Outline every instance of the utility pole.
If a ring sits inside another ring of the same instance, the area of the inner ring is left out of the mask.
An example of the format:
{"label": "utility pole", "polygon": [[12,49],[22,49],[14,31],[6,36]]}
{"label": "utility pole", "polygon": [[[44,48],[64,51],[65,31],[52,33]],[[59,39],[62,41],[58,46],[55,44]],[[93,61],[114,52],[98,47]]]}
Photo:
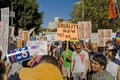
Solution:
{"label": "utility pole", "polygon": [[84,0],[82,0],[82,21],[84,21]]}

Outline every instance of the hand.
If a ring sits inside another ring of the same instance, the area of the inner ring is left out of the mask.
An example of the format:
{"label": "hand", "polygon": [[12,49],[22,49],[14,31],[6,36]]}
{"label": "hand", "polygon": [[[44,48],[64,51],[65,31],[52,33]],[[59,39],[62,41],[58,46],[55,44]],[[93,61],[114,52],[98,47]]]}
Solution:
{"label": "hand", "polygon": [[86,75],[84,71],[82,74],[82,79],[85,79],[86,77]]}
{"label": "hand", "polygon": [[74,72],[72,70],[71,73],[72,75],[70,76],[74,77]]}
{"label": "hand", "polygon": [[7,75],[9,71],[11,66],[9,62],[5,62],[6,72]]}

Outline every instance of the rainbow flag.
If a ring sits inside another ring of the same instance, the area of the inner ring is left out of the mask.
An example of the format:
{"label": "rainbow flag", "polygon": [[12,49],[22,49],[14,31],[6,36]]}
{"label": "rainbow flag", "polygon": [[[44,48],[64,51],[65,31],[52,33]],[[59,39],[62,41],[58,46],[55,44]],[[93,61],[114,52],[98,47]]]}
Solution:
{"label": "rainbow flag", "polygon": [[117,16],[116,7],[116,0],[109,0],[109,18],[110,20],[108,21],[113,22]]}
{"label": "rainbow flag", "polygon": [[115,38],[116,40],[116,42],[120,42],[120,33],[118,33]]}

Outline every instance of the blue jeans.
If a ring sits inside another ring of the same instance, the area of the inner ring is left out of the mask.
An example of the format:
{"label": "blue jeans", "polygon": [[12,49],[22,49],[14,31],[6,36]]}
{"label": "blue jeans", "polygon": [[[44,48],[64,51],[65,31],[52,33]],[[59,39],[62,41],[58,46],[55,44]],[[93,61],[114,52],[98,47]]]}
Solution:
{"label": "blue jeans", "polygon": [[74,73],[74,80],[82,80],[82,73]]}

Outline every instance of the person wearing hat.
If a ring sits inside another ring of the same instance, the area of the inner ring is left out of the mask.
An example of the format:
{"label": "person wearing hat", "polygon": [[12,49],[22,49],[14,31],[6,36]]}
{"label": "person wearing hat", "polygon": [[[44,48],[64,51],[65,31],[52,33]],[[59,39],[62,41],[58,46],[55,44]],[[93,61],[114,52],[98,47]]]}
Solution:
{"label": "person wearing hat", "polygon": [[119,65],[120,65],[120,60],[116,59],[115,57],[117,53],[117,48],[113,45],[108,47],[107,59],[114,62],[115,63]]}
{"label": "person wearing hat", "polygon": [[57,66],[58,64],[57,60],[52,56],[48,55],[43,55],[40,60],[40,64],[39,64],[36,66],[32,68],[22,68],[20,71],[19,75],[21,80],[63,80],[62,74],[60,72]]}
{"label": "person wearing hat", "polygon": [[117,59],[115,59],[115,58],[117,51],[116,47],[113,45],[109,47],[108,48],[108,53],[107,57],[108,55],[107,61],[108,59],[108,63],[106,69],[106,70],[111,73],[114,77],[115,80],[120,80],[120,76],[117,75],[120,75],[120,64],[119,66],[120,61]]}

